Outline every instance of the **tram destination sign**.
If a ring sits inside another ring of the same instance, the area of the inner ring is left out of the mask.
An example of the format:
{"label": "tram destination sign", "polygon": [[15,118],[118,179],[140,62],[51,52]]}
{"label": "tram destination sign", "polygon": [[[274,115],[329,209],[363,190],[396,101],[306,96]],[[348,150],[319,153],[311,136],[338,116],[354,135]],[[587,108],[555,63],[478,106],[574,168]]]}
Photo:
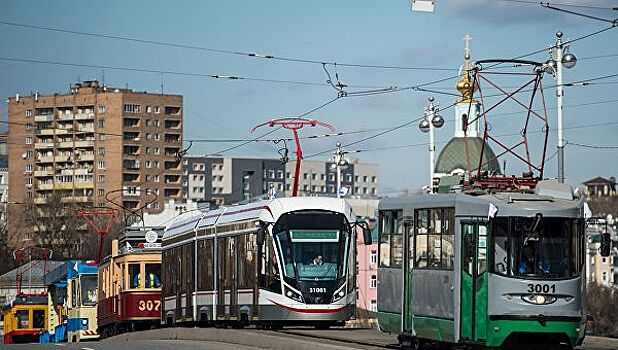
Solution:
{"label": "tram destination sign", "polygon": [[337,242],[339,239],[339,230],[290,230],[290,237],[293,242],[312,242],[316,241],[327,242]]}

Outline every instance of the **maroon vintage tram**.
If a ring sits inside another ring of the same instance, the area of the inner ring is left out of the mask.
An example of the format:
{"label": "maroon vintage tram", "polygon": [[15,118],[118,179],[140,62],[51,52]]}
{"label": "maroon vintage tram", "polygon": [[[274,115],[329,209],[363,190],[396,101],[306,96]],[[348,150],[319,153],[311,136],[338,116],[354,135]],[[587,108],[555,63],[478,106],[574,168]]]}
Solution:
{"label": "maroon vintage tram", "polygon": [[122,232],[119,239],[112,242],[112,254],[101,261],[99,268],[98,332],[103,338],[128,331],[149,329],[160,325],[161,307],[161,239],[163,232],[162,228],[156,227],[129,227]]}

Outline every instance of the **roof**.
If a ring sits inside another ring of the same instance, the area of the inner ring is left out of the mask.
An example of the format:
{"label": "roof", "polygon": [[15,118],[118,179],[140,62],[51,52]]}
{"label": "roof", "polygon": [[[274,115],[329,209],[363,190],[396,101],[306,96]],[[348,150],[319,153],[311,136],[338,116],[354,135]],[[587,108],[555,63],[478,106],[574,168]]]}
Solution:
{"label": "roof", "polygon": [[197,229],[198,230],[223,224],[242,221],[253,220],[262,220],[268,222],[276,222],[279,217],[284,213],[303,210],[325,210],[343,213],[349,221],[353,221],[355,217],[353,213],[352,208],[345,200],[341,199],[326,197],[293,197],[291,198],[279,198],[255,202],[247,204],[225,207],[212,211],[201,213],[197,213],[193,216],[175,221],[169,224],[166,228],[163,239],[165,240],[171,237],[183,234]]}
{"label": "roof", "polygon": [[[467,170],[466,142],[469,154],[469,158],[473,167],[477,167],[481,150],[483,143],[483,139],[478,137],[469,137],[465,138],[459,137],[455,137],[450,140],[440,153],[436,161],[435,172],[438,173],[448,174],[458,169]],[[495,174],[501,174],[500,166],[495,154],[489,145],[485,144],[483,156],[483,163],[488,163],[484,165],[482,170],[488,170]]]}
{"label": "roof", "polygon": [[[22,286],[32,285],[43,286],[45,273],[52,270],[65,263],[62,261],[47,261],[45,265],[45,260],[35,260],[23,265],[6,273],[0,277],[0,287],[9,288],[15,288],[16,280],[16,276],[18,272],[28,271],[22,275]],[[33,267],[29,270],[27,269],[31,266]]]}
{"label": "roof", "polygon": [[601,184],[614,184],[616,183],[615,178],[613,182],[611,179],[607,179],[602,177],[595,177],[582,183],[586,185]]}

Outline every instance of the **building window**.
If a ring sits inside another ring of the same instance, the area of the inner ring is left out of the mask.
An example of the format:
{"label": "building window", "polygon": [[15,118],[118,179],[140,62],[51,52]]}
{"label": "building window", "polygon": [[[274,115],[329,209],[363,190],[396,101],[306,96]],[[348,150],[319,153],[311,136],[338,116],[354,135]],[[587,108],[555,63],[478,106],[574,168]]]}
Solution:
{"label": "building window", "polygon": [[102,156],[106,155],[105,154],[105,149],[104,147],[100,147],[98,150],[98,154]]}
{"label": "building window", "polygon": [[289,191],[291,189],[291,185],[290,184],[286,184],[285,186],[287,191]]}
{"label": "building window", "polygon": [[32,124],[28,123],[26,124],[25,125],[25,130],[27,131],[31,131],[32,129]]}
{"label": "building window", "polygon": [[103,161],[98,161],[98,169],[100,170],[105,169],[105,162]]}
{"label": "building window", "polygon": [[127,113],[140,113],[141,111],[141,105],[137,104],[124,104],[124,112]]}
{"label": "building window", "polygon": [[352,181],[352,174],[346,174],[346,179],[345,181],[349,183],[353,182]]}
{"label": "building window", "polygon": [[277,178],[280,179],[284,179],[284,172],[282,170],[278,170],[277,173]]}
{"label": "building window", "polygon": [[328,192],[331,193],[335,193],[335,186],[333,185],[328,185]]}
{"label": "building window", "polygon": [[98,175],[98,182],[100,183],[104,183],[105,181],[105,175]]}
{"label": "building window", "polygon": [[372,176],[371,178],[371,182],[374,183],[378,182],[377,181],[377,177],[376,176]]}
{"label": "building window", "polygon": [[33,154],[34,153],[30,150],[29,150],[27,151],[26,152],[26,156],[25,158],[27,159],[32,158]]}
{"label": "building window", "polygon": [[99,134],[99,139],[100,141],[104,141],[106,138],[106,134],[102,133]]}
{"label": "building window", "polygon": [[98,196],[100,197],[104,196],[104,189],[98,189]]}
{"label": "building window", "polygon": [[317,180],[317,174],[316,173],[312,173],[311,176],[312,180]]}
{"label": "building window", "polygon": [[160,154],[160,150],[159,147],[154,147],[153,150],[155,155],[159,155]]}
{"label": "building window", "polygon": [[147,113],[151,113],[152,111],[152,107],[150,106],[146,106],[146,111]]}
{"label": "building window", "polygon": [[363,176],[363,182],[366,182],[364,183],[368,182],[368,176]]}
{"label": "building window", "polygon": [[159,175],[154,175],[154,182],[160,182],[160,178]]}
{"label": "building window", "polygon": [[378,194],[377,193],[377,189],[376,188],[372,188],[371,190],[371,194],[374,195]]}
{"label": "building window", "polygon": [[31,164],[26,164],[25,167],[25,171],[28,172],[32,172],[33,170],[33,165]]}
{"label": "building window", "polygon": [[103,128],[105,127],[105,120],[103,119],[99,119],[98,122],[98,127]]}
{"label": "building window", "polygon": [[31,110],[26,110],[25,113],[25,117],[32,117],[33,113],[33,111]]}
{"label": "building window", "polygon": [[354,176],[354,181],[357,182],[359,181],[359,176],[357,175]]}
{"label": "building window", "polygon": [[146,161],[145,162],[145,167],[147,168],[151,168],[151,162],[152,161],[148,160]]}
{"label": "building window", "polygon": [[377,264],[377,258],[378,254],[377,250],[371,250],[370,253],[370,264]]}
{"label": "building window", "polygon": [[26,137],[25,138],[25,142],[28,146],[29,145],[33,143],[33,141],[32,137],[28,136]]}
{"label": "building window", "polygon": [[101,114],[105,113],[106,109],[105,106],[98,106],[98,113]]}
{"label": "building window", "polygon": [[156,114],[160,114],[160,108],[159,106],[155,106],[154,109],[154,113]]}
{"label": "building window", "polygon": [[275,171],[273,169],[269,169],[268,172],[268,177],[272,179],[276,178],[275,177]]}
{"label": "building window", "polygon": [[307,173],[303,173],[303,179],[306,179],[304,180],[308,179],[308,174]]}
{"label": "building window", "polygon": [[370,288],[377,288],[377,276],[375,275],[371,275],[370,282]]}
{"label": "building window", "polygon": [[329,173],[328,176],[329,181],[335,181],[335,173]]}
{"label": "building window", "polygon": [[26,177],[25,180],[26,185],[31,185],[33,184],[32,177]]}
{"label": "building window", "polygon": [[27,194],[27,198],[31,199],[32,197],[33,199],[33,195],[31,191],[29,191],[25,194]]}
{"label": "building window", "polygon": [[373,299],[370,302],[370,307],[369,311],[373,312],[377,312],[378,311],[377,308],[377,300]]}

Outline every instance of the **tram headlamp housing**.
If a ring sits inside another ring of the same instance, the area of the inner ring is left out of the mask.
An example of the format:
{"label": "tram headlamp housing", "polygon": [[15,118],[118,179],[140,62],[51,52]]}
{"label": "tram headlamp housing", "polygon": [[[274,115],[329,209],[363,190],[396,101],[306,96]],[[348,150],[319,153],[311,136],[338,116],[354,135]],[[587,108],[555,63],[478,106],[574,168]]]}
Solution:
{"label": "tram headlamp housing", "polygon": [[522,300],[531,304],[540,305],[548,305],[554,303],[557,299],[555,296],[539,294],[529,294],[525,295],[522,295]]}
{"label": "tram headlamp housing", "polygon": [[333,295],[332,301],[333,303],[338,301],[343,298],[346,294],[346,284],[345,284],[341,286]]}
{"label": "tram headlamp housing", "polygon": [[88,319],[82,319],[81,321],[82,329],[88,329]]}
{"label": "tram headlamp housing", "polygon": [[303,299],[302,295],[292,290],[286,286],[284,289],[284,295],[289,298],[296,301],[303,303],[304,302]]}

